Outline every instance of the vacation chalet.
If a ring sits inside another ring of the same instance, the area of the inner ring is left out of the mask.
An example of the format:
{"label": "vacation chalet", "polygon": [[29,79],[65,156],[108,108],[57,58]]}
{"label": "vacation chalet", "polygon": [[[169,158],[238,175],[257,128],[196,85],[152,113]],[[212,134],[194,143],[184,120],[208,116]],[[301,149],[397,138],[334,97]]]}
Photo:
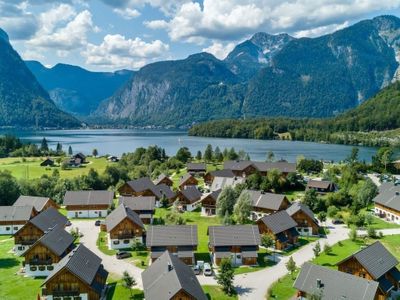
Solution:
{"label": "vacation chalet", "polygon": [[237,185],[243,183],[245,183],[245,178],[241,177],[235,177],[237,176],[233,177],[214,177],[211,187],[211,191],[214,191],[222,189],[228,186],[232,187],[233,188]]}
{"label": "vacation chalet", "polygon": [[108,209],[111,207],[113,200],[114,196],[114,192],[103,190],[92,190],[88,191],[67,191],[65,195],[63,204],[66,206],[67,214],[69,218],[91,218],[106,217],[108,213]]}
{"label": "vacation chalet", "polygon": [[370,280],[378,281],[379,285],[378,294],[378,299],[386,299],[390,298],[392,293],[395,294],[399,291],[400,273],[396,266],[398,265],[399,261],[378,241],[348,257],[338,263],[338,270],[347,273]]}
{"label": "vacation chalet", "polygon": [[307,262],[302,266],[299,274],[294,284],[294,288],[298,291],[295,299],[302,300],[314,298],[312,299],[337,300],[341,299],[356,300],[374,300],[381,299],[377,297],[378,291],[378,283],[374,281],[358,277],[325,267],[324,267]]}
{"label": "vacation chalet", "polygon": [[48,208],[51,207],[57,209],[60,207],[51,198],[47,197],[26,196],[20,196],[13,205],[14,206],[27,206],[31,205],[34,206],[35,210],[39,213]]}
{"label": "vacation chalet", "polygon": [[174,186],[173,185],[173,181],[165,174],[163,173],[161,174],[160,174],[154,182],[155,186],[156,185],[164,184],[170,187]]}
{"label": "vacation chalet", "polygon": [[14,234],[14,239],[15,245],[14,250],[17,255],[19,255],[25,251],[31,246],[48,231],[56,226],[60,228],[64,228],[69,220],[63,215],[56,210],[52,206],[41,213],[31,219],[19,230]]}
{"label": "vacation chalet", "polygon": [[200,198],[201,208],[201,214],[207,216],[212,216],[216,214],[216,204],[218,197],[221,192],[221,190],[217,190],[206,194],[202,196],[201,200]]}
{"label": "vacation chalet", "polygon": [[306,205],[298,201],[292,203],[290,207],[286,209],[287,212],[297,224],[296,228],[300,235],[308,236],[313,235],[318,235],[320,227],[318,222],[310,208]]}
{"label": "vacation chalet", "polygon": [[233,264],[237,266],[240,265],[256,265],[258,256],[257,252],[259,248],[257,247],[261,242],[258,227],[253,225],[233,225],[229,226],[208,226],[209,244],[209,249],[212,254],[212,260],[214,264],[219,265],[222,259],[226,258],[230,258]]}
{"label": "vacation chalet", "polygon": [[78,153],[72,156],[73,160],[74,158],[75,163],[80,165],[81,164],[85,164],[86,162],[86,157],[85,155],[81,153]]}
{"label": "vacation chalet", "polygon": [[55,164],[53,159],[49,158],[47,158],[39,164],[41,165],[40,166],[44,167],[51,166],[49,167],[54,166],[54,164]]}
{"label": "vacation chalet", "polygon": [[290,173],[296,173],[296,163],[289,163],[285,161],[271,162],[262,162],[242,160],[238,160],[236,161],[226,161],[224,164],[224,169],[232,170],[233,173],[237,176],[246,177],[257,172],[264,177],[271,170],[275,169],[282,173],[283,176],[287,176]]}
{"label": "vacation chalet", "polygon": [[143,237],[145,229],[142,221],[139,216],[139,215],[123,204],[121,204],[107,216],[105,222],[108,235],[108,245],[109,249],[118,249],[129,248],[133,246],[136,242],[143,243]]}
{"label": "vacation chalet", "polygon": [[147,231],[146,244],[147,247],[151,253],[151,260],[153,262],[167,250],[171,253],[178,256],[182,261],[191,266],[195,262],[194,253],[197,249],[198,242],[197,225],[158,225],[156,226],[149,226]]}
{"label": "vacation chalet", "polygon": [[309,180],[306,186],[306,191],[307,191],[311,189],[315,190],[317,193],[321,194],[325,194],[330,192],[334,192],[336,189],[336,187],[334,183],[330,181],[324,180]]}
{"label": "vacation chalet", "polygon": [[375,204],[374,210],[376,215],[388,221],[400,224],[400,185],[396,185],[392,183],[383,183],[379,189],[379,194],[372,200]]}
{"label": "vacation chalet", "polygon": [[187,172],[192,175],[195,176],[203,176],[206,172],[206,170],[207,168],[205,163],[187,163]]}
{"label": "vacation chalet", "polygon": [[0,235],[10,235],[15,234],[19,230],[32,218],[38,214],[35,209],[31,204],[26,206],[0,206]]}
{"label": "vacation chalet", "polygon": [[183,187],[190,186],[196,186],[198,185],[198,181],[194,176],[189,173],[186,174],[180,177],[179,183],[179,187],[181,190],[185,188]]}
{"label": "vacation chalet", "polygon": [[218,170],[207,172],[203,177],[206,184],[211,185],[215,177],[228,178],[234,178],[235,176],[235,175],[232,170],[222,169],[224,170]]}
{"label": "vacation chalet", "polygon": [[251,190],[242,190],[242,194],[248,193],[249,194],[253,209],[256,219],[266,214],[270,214],[282,210],[284,210],[289,207],[290,203],[285,195],[281,194],[268,193],[263,191]]}
{"label": "vacation chalet", "polygon": [[44,277],[48,276],[58,262],[74,248],[74,238],[62,227],[55,226],[55,227],[49,230],[41,237],[28,249],[23,253],[24,259],[25,272],[27,276],[38,277]]}
{"label": "vacation chalet", "polygon": [[275,249],[280,250],[284,250],[292,246],[297,243],[299,234],[296,229],[297,224],[289,215],[285,210],[283,210],[273,214],[267,215],[257,221],[258,228],[261,234],[269,234],[273,236],[275,241]]}
{"label": "vacation chalet", "polygon": [[119,204],[123,204],[127,207],[128,207],[133,211],[138,214],[140,218],[144,224],[151,224],[153,221],[153,216],[155,212],[156,202],[156,198],[153,196],[145,196],[131,197],[127,197],[121,196],[119,199]]}
{"label": "vacation chalet", "polygon": [[74,299],[97,300],[102,299],[102,295],[106,286],[106,282],[108,274],[101,263],[101,259],[82,244],[81,244],[67,255],[56,265],[54,269],[45,280],[42,285],[42,295],[47,300],[64,299]]}
{"label": "vacation chalet", "polygon": [[184,188],[177,193],[177,200],[178,198],[180,208],[185,211],[193,211],[197,207],[196,205],[201,198],[202,197],[202,193],[200,192],[196,186],[185,186]]}
{"label": "vacation chalet", "polygon": [[171,202],[176,198],[176,194],[172,191],[170,186],[166,185],[165,183],[161,183],[157,185],[154,184],[149,177],[144,177],[142,178],[127,182],[118,189],[120,195],[125,196],[152,196],[156,197],[156,200],[160,200],[164,196]]}
{"label": "vacation chalet", "polygon": [[142,272],[142,278],[144,294],[146,300],[180,300],[187,299],[206,300],[208,299],[204,293],[198,280],[192,269],[175,256],[166,251],[157,259],[153,262],[149,268]]}

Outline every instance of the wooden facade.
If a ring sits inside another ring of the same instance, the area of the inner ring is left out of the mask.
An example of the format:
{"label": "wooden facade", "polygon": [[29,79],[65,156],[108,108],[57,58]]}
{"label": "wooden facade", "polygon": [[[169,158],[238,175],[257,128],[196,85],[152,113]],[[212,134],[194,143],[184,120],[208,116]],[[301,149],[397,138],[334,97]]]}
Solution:
{"label": "wooden facade", "polygon": [[260,234],[269,234],[274,237],[275,243],[275,249],[280,250],[284,250],[291,246],[292,246],[298,242],[298,236],[293,236],[288,229],[279,234],[283,234],[287,239],[287,241],[283,242],[278,239],[278,234],[275,234],[265,225],[265,223],[259,220],[257,224],[259,228]]}
{"label": "wooden facade", "polygon": [[144,229],[127,218],[125,218],[109,232],[111,240],[112,239],[129,239],[137,237],[142,237],[144,234]]}
{"label": "wooden facade", "polygon": [[170,187],[174,186],[173,185],[173,181],[168,177],[164,177],[163,179],[158,182],[157,181],[157,185],[164,184]]}
{"label": "wooden facade", "polygon": [[16,245],[31,245],[35,243],[38,239],[44,235],[44,232],[31,223],[29,221],[25,226],[20,229],[14,236],[14,241]]}
{"label": "wooden facade", "polygon": [[50,207],[52,207],[56,209],[59,209],[60,207],[55,201],[49,198],[42,210],[43,211],[49,208]]}
{"label": "wooden facade", "polygon": [[278,211],[285,210],[290,206],[290,203],[286,196],[284,198],[278,210],[276,210],[264,207],[254,206],[252,207],[253,211],[258,212],[264,213],[266,214],[270,214],[274,213]]}
{"label": "wooden facade", "polygon": [[[355,257],[351,257],[348,259],[338,263],[338,269],[339,271],[354,275],[369,280],[376,280],[379,278],[374,278],[357,260]],[[393,284],[397,291],[399,287],[399,283],[388,273],[384,275],[387,280]],[[387,299],[390,294],[386,294],[380,289],[382,288],[378,288],[378,290],[376,298],[378,300],[383,300]]]}
{"label": "wooden facade", "polygon": [[[242,253],[242,247],[240,246],[229,246],[227,247],[222,247],[224,248],[224,252],[229,252],[234,256]],[[258,255],[254,257],[242,257],[241,260],[241,265],[257,265],[257,261]],[[209,251],[215,256],[218,251],[218,247],[209,247]],[[217,266],[219,266],[223,258],[221,257],[217,257],[213,260]],[[258,251],[258,246],[256,247],[257,251]]]}
{"label": "wooden facade", "polygon": [[[75,212],[84,211],[89,211],[87,210],[94,211],[101,211],[105,210],[106,212],[109,208],[109,205],[68,205],[65,207],[67,211],[77,211]],[[78,217],[77,215],[76,217]],[[104,215],[103,217],[105,217]]]}
{"label": "wooden facade", "polygon": [[56,263],[58,263],[65,254],[69,253],[71,249],[67,249],[67,250],[61,257],[57,255],[45,246],[40,243],[40,242],[35,245],[27,250],[24,255],[24,262],[26,266],[26,264],[33,265],[50,265]]}
{"label": "wooden facade", "polygon": [[[257,169],[254,165],[250,165],[248,166],[242,170],[232,170],[232,172],[236,175],[234,176],[244,177],[248,177],[248,176],[253,174],[259,171]],[[266,171],[265,174],[261,174],[260,172],[260,175],[264,176],[266,175]]]}
{"label": "wooden facade", "polygon": [[172,300],[197,300],[196,298],[190,295],[182,289],[181,290],[170,298]]}
{"label": "wooden facade", "polygon": [[202,209],[206,215],[215,215],[216,213],[216,200],[212,195],[212,194],[207,195],[209,196],[204,197],[201,201]]}
{"label": "wooden facade", "polygon": [[149,189],[139,192],[136,191],[127,183],[123,184],[118,190],[121,196],[153,196],[157,198],[155,194]]}
{"label": "wooden facade", "polygon": [[[185,248],[185,252],[192,251],[193,253],[193,255],[189,257],[179,257],[181,261],[188,265],[192,265],[195,263],[194,256],[194,251],[197,251],[197,246],[178,246],[170,245],[168,246],[163,247],[159,246],[154,246],[149,248],[149,251],[152,252],[161,252],[159,251],[160,249],[158,248],[163,248],[163,252],[167,250],[172,254],[177,254],[179,248]],[[159,257],[151,257],[151,261],[153,262]]]}
{"label": "wooden facade", "polygon": [[190,177],[179,185],[179,187],[181,190],[184,189],[185,186],[191,186],[196,185],[194,186],[198,185],[198,181],[195,177],[191,176]]}
{"label": "wooden facade", "polygon": [[375,213],[379,215],[379,217],[387,219],[394,222],[398,222],[400,217],[400,211],[398,211],[392,208],[390,208],[382,204],[378,203],[375,202]]}
{"label": "wooden facade", "polygon": [[295,221],[298,224],[297,227],[302,229],[303,233],[305,228],[312,228],[312,230],[310,233],[310,235],[318,235],[319,233],[319,225],[309,216],[301,210],[300,210],[292,215],[291,216]]}
{"label": "wooden facade", "polygon": [[[70,297],[78,296],[81,294],[88,294],[88,300],[100,300],[101,295],[90,286],[83,281],[68,270],[64,268],[57,274],[46,283],[45,288],[42,289],[43,296],[53,295],[53,299],[58,296],[65,296],[63,297],[72,296]],[[101,277],[99,274],[96,274],[94,281],[95,281],[101,285],[105,285],[106,278]]]}

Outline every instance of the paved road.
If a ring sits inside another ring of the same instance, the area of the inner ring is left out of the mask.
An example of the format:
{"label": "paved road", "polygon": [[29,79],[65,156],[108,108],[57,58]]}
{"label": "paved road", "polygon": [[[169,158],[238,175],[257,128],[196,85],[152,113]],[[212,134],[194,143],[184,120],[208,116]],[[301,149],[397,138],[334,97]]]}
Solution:
{"label": "paved road", "polygon": [[376,185],[379,187],[381,184],[380,179],[379,181],[379,177],[374,174],[367,174],[367,175],[375,184]]}
{"label": "paved road", "polygon": [[137,267],[125,260],[118,260],[113,256],[106,255],[100,251],[97,247],[96,242],[98,237],[99,231],[99,227],[94,226],[94,221],[84,220],[86,221],[79,221],[73,220],[71,228],[78,228],[83,235],[84,236],[80,238],[80,242],[100,257],[105,268],[109,273],[116,275],[120,277],[125,270],[132,276],[134,277],[137,283],[137,288],[142,288],[142,284],[141,273],[143,270]]}

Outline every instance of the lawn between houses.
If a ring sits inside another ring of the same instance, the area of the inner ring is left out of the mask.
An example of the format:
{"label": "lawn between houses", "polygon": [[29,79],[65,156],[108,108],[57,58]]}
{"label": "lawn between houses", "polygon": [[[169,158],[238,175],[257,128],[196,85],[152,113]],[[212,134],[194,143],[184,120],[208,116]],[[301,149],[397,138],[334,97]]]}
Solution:
{"label": "lawn between houses", "polygon": [[[338,243],[332,246],[332,252],[328,254],[322,252],[319,257],[313,259],[312,262],[319,265],[337,270],[336,264],[347,257],[361,249],[362,246],[371,244],[377,240],[375,239],[367,239],[365,240],[359,240],[355,241],[347,240]],[[293,285],[298,273],[297,269],[294,275],[288,274],[280,279],[272,285],[267,294],[265,299],[271,299],[288,300],[293,298],[297,290],[293,286]],[[382,238],[378,239],[394,256],[400,260],[400,235],[389,235]],[[323,243],[321,245],[323,248]]]}

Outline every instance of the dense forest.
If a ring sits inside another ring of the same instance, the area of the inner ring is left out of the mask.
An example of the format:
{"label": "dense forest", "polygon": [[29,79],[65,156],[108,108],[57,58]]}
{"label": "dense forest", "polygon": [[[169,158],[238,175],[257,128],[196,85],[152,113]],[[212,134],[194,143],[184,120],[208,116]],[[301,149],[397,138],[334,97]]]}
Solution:
{"label": "dense forest", "polygon": [[396,82],[381,91],[374,97],[364,102],[358,107],[336,117],[327,119],[315,119],[309,118],[305,119],[275,118],[259,118],[240,120],[224,120],[212,121],[195,125],[189,130],[189,135],[213,137],[243,138],[266,139],[288,139],[304,141],[312,141],[351,144],[361,144],[373,146],[393,144],[398,142],[398,135],[396,129],[400,128],[400,83]]}

